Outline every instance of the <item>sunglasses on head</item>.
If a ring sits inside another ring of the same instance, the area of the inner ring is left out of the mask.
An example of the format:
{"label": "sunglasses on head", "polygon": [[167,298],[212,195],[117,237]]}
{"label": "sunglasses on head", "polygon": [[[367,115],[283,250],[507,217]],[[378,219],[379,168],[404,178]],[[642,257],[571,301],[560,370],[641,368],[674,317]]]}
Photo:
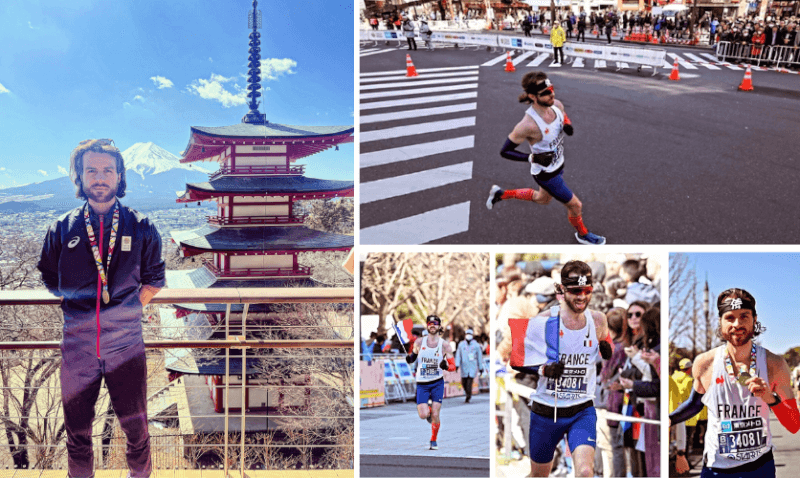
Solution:
{"label": "sunglasses on head", "polygon": [[632,312],[627,314],[628,319],[629,318],[636,317],[638,318],[642,316],[643,315],[642,312],[636,311],[638,312]]}
{"label": "sunglasses on head", "polygon": [[566,291],[571,294],[575,295],[588,294],[586,295],[591,294],[593,290],[593,286],[587,286],[583,287],[570,287],[566,288]]}
{"label": "sunglasses on head", "polygon": [[82,146],[88,143],[95,142],[98,144],[103,145],[109,145],[114,146],[114,141],[111,139],[86,139],[88,140],[81,141],[78,145]]}

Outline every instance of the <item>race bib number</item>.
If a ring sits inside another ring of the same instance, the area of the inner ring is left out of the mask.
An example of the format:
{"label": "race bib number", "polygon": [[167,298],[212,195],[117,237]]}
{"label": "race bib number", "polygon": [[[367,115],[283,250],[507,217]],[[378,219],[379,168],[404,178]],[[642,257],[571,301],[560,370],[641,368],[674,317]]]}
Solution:
{"label": "race bib number", "polygon": [[[558,398],[569,399],[578,398],[578,397],[587,395],[586,368],[565,368],[563,374],[558,380]],[[556,391],[556,381],[552,380],[548,380],[547,387],[548,392],[554,395]]]}
{"label": "race bib number", "polygon": [[552,164],[555,164],[562,159],[563,155],[563,143],[564,133],[560,133],[557,138],[548,144],[548,149],[554,152],[554,158]]}
{"label": "race bib number", "polygon": [[749,461],[759,456],[761,450],[766,447],[767,438],[763,429],[763,422],[761,416],[749,419],[726,421],[721,422],[721,432],[719,436],[719,450],[721,454],[731,459],[742,461]]}
{"label": "race bib number", "polygon": [[430,365],[428,365],[421,369],[421,374],[423,378],[429,378],[436,377],[438,374],[438,366]]}

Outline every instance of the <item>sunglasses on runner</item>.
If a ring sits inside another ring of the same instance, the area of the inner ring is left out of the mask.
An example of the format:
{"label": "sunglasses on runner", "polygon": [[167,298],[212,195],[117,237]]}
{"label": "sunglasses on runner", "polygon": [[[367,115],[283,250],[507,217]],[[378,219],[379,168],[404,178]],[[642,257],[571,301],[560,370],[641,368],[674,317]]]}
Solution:
{"label": "sunglasses on runner", "polygon": [[635,312],[629,313],[627,315],[628,318],[637,317],[637,318],[642,316],[643,315],[642,312],[638,312],[639,311]]}
{"label": "sunglasses on runner", "polygon": [[543,91],[538,93],[537,94],[538,97],[542,97],[549,96],[554,94],[554,90],[552,85],[548,87]]}
{"label": "sunglasses on runner", "polygon": [[590,286],[586,286],[584,287],[570,287],[566,288],[566,292],[567,292],[574,295],[580,295],[584,294],[588,295],[592,293],[594,287]]}

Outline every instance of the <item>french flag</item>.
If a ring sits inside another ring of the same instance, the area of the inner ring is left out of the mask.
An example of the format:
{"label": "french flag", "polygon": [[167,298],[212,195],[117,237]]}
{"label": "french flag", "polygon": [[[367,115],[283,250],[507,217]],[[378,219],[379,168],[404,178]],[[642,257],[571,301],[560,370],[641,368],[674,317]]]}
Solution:
{"label": "french flag", "polygon": [[543,317],[539,316],[527,319],[508,319],[512,337],[512,348],[510,363],[511,367],[521,367],[536,366],[548,363],[557,362],[559,358],[559,318],[557,314],[550,317]]}
{"label": "french flag", "polygon": [[393,327],[397,335],[399,340],[404,344],[410,343],[410,338],[412,334],[413,322],[411,319],[406,319],[394,324]]}

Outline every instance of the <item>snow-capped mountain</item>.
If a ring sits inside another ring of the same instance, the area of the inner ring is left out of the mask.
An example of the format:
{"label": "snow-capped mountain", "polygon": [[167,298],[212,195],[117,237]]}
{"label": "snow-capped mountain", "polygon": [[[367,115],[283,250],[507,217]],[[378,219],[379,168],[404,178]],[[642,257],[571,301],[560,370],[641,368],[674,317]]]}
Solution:
{"label": "snow-capped mountain", "polygon": [[194,164],[182,164],[179,157],[169,152],[157,145],[151,142],[137,143],[131,146],[121,153],[125,161],[126,170],[130,173],[132,171],[136,173],[144,180],[146,175],[154,175],[174,169],[186,169],[195,172],[209,173],[209,171]]}

